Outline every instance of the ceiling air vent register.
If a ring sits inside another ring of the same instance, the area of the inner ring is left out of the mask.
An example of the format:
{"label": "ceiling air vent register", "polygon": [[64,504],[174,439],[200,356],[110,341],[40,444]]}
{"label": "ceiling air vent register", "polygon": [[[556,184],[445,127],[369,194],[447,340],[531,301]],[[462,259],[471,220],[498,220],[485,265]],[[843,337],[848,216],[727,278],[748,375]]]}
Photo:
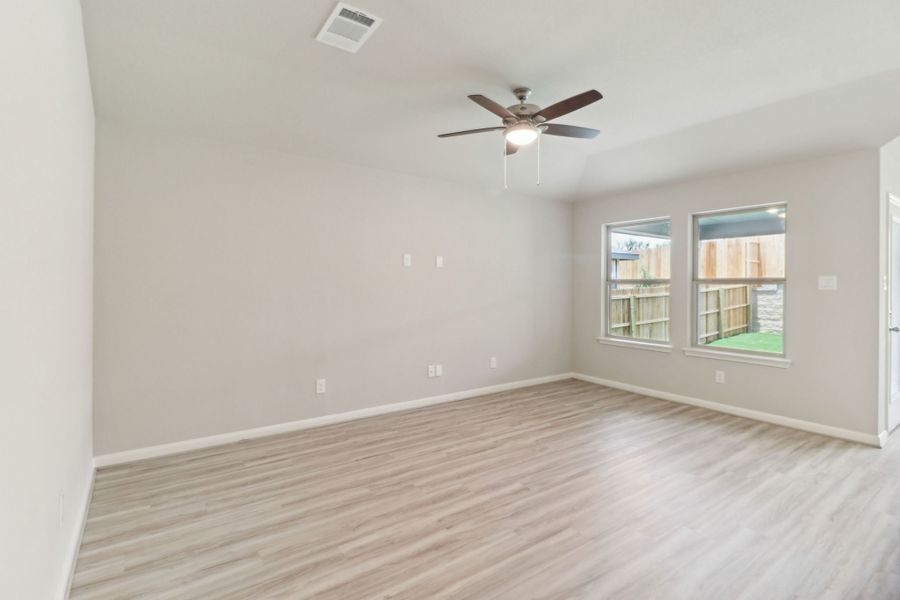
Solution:
{"label": "ceiling air vent register", "polygon": [[383,19],[343,3],[338,3],[333,11],[316,37],[316,41],[353,53],[357,51],[381,23]]}

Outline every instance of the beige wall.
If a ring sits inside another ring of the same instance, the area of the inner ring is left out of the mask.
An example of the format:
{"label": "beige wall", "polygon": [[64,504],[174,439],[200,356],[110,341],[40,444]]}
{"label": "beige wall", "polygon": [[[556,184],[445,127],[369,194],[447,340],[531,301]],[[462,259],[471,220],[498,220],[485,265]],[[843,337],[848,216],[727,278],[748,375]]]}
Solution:
{"label": "beige wall", "polygon": [[62,597],[87,495],[91,473],[92,200],[94,123],[79,3],[74,0],[10,0],[0,4],[0,268],[0,599],[41,600]]}
{"label": "beige wall", "polygon": [[[457,185],[103,122],[98,129],[95,442],[98,455],[575,370],[593,376],[871,434],[878,432],[877,349],[878,153],[863,151],[674,184],[569,206],[516,195],[493,195]],[[680,349],[688,344],[687,232],[690,212],[771,202],[788,202],[786,343],[793,365],[786,370],[683,356]],[[673,217],[673,353],[665,354],[599,345],[600,237],[602,223],[667,215]],[[817,291],[817,275],[839,275],[838,292]],[[444,378],[426,378],[428,363],[443,363]],[[328,378],[328,393],[316,396],[313,386],[317,377]],[[726,370],[727,384],[713,384],[716,369]],[[403,252],[413,253],[413,268],[400,266]],[[434,255],[443,254],[447,267],[435,269]],[[500,369],[488,369],[489,356],[498,356]],[[570,253],[575,246],[574,281]]]}
{"label": "beige wall", "polygon": [[[446,183],[280,153],[163,134],[101,122],[98,128],[96,251],[96,452],[102,454],[363,408],[568,371],[571,364],[571,211],[569,205],[512,194],[498,195]],[[426,378],[428,363],[443,363],[443,378]],[[328,378],[328,393],[316,396],[315,379]],[[402,254],[413,254],[413,267],[402,268]],[[436,254],[444,255],[445,268],[434,268]],[[498,356],[499,369],[489,369],[489,357]]]}
{"label": "beige wall", "polygon": [[[878,433],[877,382],[878,235],[879,157],[876,149],[671,184],[575,205],[575,245],[573,341],[575,370],[597,377],[866,433]],[[680,349],[688,345],[689,276],[687,236],[690,212],[776,202],[788,203],[786,342],[791,368],[783,369],[684,356]],[[601,232],[604,223],[670,215],[673,221],[671,326],[674,349],[671,354],[602,345],[594,340],[600,332],[601,278]],[[817,275],[838,275],[838,292],[817,291]],[[726,371],[726,384],[714,384],[714,370]]]}

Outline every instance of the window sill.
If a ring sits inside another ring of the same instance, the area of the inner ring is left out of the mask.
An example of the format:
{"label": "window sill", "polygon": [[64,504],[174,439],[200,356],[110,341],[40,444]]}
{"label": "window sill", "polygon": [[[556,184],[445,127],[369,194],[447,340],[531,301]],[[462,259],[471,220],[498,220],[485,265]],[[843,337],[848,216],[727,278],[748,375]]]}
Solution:
{"label": "window sill", "polygon": [[607,345],[635,349],[648,350],[658,352],[671,353],[673,347],[668,344],[640,341],[607,337],[596,337],[596,342]]}
{"label": "window sill", "polygon": [[682,349],[684,354],[689,357],[704,358],[749,364],[779,368],[787,368],[791,366],[792,360],[783,357],[755,355],[740,353],[726,352],[702,348],[690,347]]}

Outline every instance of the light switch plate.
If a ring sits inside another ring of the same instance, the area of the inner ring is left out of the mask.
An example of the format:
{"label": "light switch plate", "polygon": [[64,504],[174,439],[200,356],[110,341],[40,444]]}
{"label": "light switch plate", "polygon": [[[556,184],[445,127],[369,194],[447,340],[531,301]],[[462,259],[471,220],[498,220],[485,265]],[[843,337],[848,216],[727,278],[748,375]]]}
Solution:
{"label": "light switch plate", "polygon": [[444,260],[442,255],[437,255],[435,259],[435,262],[436,268],[443,268],[444,264]]}
{"label": "light switch plate", "polygon": [[838,289],[838,279],[836,275],[819,275],[818,278],[818,289],[820,290],[833,291]]}
{"label": "light switch plate", "polygon": [[411,254],[407,253],[403,255],[403,263],[402,263],[404,267],[410,267],[412,264],[412,259]]}

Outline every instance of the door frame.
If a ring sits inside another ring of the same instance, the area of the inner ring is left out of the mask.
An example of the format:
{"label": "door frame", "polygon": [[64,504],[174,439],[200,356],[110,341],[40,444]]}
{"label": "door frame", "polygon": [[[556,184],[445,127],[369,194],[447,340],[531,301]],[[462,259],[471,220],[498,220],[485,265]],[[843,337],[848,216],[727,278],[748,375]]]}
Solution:
{"label": "door frame", "polygon": [[891,362],[891,333],[888,329],[891,325],[890,315],[891,307],[891,276],[893,267],[891,256],[892,217],[891,212],[891,206],[900,207],[900,195],[889,191],[883,194],[883,201],[881,209],[882,224],[881,228],[881,252],[883,268],[879,293],[880,303],[883,309],[879,311],[879,352],[880,356],[879,365],[880,375],[879,379],[880,397],[878,417],[881,425],[880,442],[884,446],[890,433],[890,424],[889,407],[891,403],[891,379],[892,375]]}

